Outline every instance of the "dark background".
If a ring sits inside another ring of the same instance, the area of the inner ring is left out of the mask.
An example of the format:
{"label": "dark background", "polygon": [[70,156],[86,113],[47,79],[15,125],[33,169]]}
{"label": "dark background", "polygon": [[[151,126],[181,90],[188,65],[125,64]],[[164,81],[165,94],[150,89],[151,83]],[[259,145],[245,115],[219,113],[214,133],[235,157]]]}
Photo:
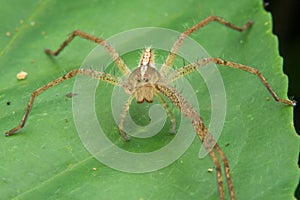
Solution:
{"label": "dark background", "polygon": [[[271,12],[273,17],[273,32],[277,35],[279,39],[279,43],[280,53],[284,60],[284,72],[288,75],[289,79],[289,84],[288,95],[290,99],[295,99],[298,103],[294,110],[294,122],[295,128],[298,134],[300,133],[300,68],[300,0],[264,0],[266,10]],[[297,199],[300,199],[300,186],[299,184],[297,190],[295,194]],[[300,157],[299,155],[298,165],[300,166]]]}

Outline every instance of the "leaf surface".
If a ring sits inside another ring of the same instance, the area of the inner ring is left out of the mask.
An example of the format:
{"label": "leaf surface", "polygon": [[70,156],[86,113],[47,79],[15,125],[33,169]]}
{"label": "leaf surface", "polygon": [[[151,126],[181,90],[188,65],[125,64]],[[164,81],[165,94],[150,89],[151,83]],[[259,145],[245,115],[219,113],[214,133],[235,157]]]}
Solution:
{"label": "leaf surface", "polygon": [[[192,35],[211,55],[251,66],[260,70],[281,98],[287,98],[287,78],[282,71],[282,59],[279,55],[277,38],[272,33],[271,15],[265,12],[260,0],[234,1],[230,0],[218,1],[185,1],[173,0],[172,4],[158,0],[146,1],[96,1],[92,0],[82,1],[25,1],[15,0],[8,3],[2,1],[0,11],[1,25],[0,74],[0,132],[5,132],[19,123],[31,94],[37,88],[73,69],[78,68],[87,54],[94,48],[95,44],[78,38],[57,58],[51,59],[42,52],[44,48],[56,49],[70,32],[76,29],[106,38],[120,32],[139,27],[160,27],[183,31],[200,20],[212,14],[219,16],[241,26],[250,19],[254,21],[253,27],[245,33],[239,33],[217,24],[213,23]],[[37,98],[26,125],[16,136],[0,139],[0,196],[4,199],[58,199],[219,199],[214,172],[209,174],[206,169],[214,167],[209,157],[199,160],[200,141],[196,139],[184,155],[171,165],[155,172],[139,174],[124,173],[105,166],[91,156],[82,144],[76,132],[72,114],[72,100],[64,95],[72,92],[73,79],[43,93]],[[224,68],[219,67],[225,85],[227,100],[226,104],[227,108],[226,119],[219,143],[228,158],[237,199],[292,199],[295,188],[299,179],[299,171],[297,164],[299,149],[299,139],[296,135],[293,125],[292,108],[275,102],[261,83],[257,77],[242,71]],[[209,124],[210,110],[210,99],[204,85],[200,85],[192,75],[190,79],[193,87],[199,87],[200,110],[205,122]],[[115,124],[109,114],[109,106],[100,112],[98,116],[104,116],[103,126],[115,138],[120,137]],[[130,149],[143,150],[146,140],[133,140],[128,144]],[[22,70],[29,72],[25,81],[17,81],[16,74]],[[111,88],[101,87],[99,99],[111,92]],[[149,143],[155,147],[162,144],[154,138]],[[135,63],[138,57],[127,61]],[[10,32],[12,36],[6,37],[5,32]],[[171,138],[165,133],[162,138]],[[109,103],[109,98],[102,101]]]}

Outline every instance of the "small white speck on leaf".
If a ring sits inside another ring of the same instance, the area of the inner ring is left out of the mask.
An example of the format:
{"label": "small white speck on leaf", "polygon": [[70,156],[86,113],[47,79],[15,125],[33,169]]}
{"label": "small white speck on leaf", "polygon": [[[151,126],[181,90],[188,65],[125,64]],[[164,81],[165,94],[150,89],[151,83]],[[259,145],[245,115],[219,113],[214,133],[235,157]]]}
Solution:
{"label": "small white speck on leaf", "polygon": [[22,80],[26,79],[26,78],[28,74],[27,72],[22,71],[20,72],[19,72],[16,76],[18,80]]}

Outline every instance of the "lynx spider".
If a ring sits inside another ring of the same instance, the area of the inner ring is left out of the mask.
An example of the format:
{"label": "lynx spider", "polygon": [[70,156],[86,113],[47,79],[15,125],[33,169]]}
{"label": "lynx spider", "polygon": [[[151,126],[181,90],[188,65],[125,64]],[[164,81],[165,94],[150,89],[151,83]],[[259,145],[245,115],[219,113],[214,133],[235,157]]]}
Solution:
{"label": "lynx spider", "polygon": [[219,198],[222,200],[225,198],[223,184],[220,159],[223,165],[228,188],[231,200],[235,199],[234,187],[231,179],[228,161],[220,147],[207,130],[202,119],[189,102],[182,97],[182,96],[174,87],[170,86],[170,83],[180,78],[209,63],[213,63],[227,67],[238,69],[248,72],[257,76],[271,94],[275,101],[294,106],[295,102],[290,100],[280,99],[268,83],[259,70],[251,67],[217,58],[205,58],[189,64],[170,73],[170,71],[176,56],[186,37],[187,37],[204,26],[213,21],[226,26],[234,30],[242,32],[250,27],[253,23],[251,20],[241,27],[239,27],[221,18],[214,16],[210,16],[183,32],[173,45],[165,61],[160,70],[156,69],[154,62],[154,56],[152,48],[146,48],[142,54],[138,67],[131,71],[114,48],[107,43],[104,39],[87,34],[78,30],[73,31],[71,35],[66,39],[56,51],[46,49],[45,52],[50,55],[56,56],[77,36],[94,42],[103,46],[113,59],[115,63],[125,78],[126,79],[122,79],[113,75],[88,69],[75,69],[37,89],[32,93],[24,115],[19,125],[5,133],[6,136],[11,136],[25,125],[29,113],[33,105],[35,97],[44,91],[54,86],[79,74],[100,80],[118,86],[123,87],[126,92],[130,95],[124,106],[118,125],[121,134],[124,139],[128,140],[127,134],[123,130],[123,125],[126,113],[129,109],[131,102],[135,97],[138,103],[146,102],[151,103],[155,95],[164,107],[171,121],[172,126],[171,130],[175,131],[176,122],[174,117],[168,106],[161,96],[162,94],[178,107],[183,114],[192,122],[197,134],[204,146],[207,150],[216,168],[216,176],[219,193]]}

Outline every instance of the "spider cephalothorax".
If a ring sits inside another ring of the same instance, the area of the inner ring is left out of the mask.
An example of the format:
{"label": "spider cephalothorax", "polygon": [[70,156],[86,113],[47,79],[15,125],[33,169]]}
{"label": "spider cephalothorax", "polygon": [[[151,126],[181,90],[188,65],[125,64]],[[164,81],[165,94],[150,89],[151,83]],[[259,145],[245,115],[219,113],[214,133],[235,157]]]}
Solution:
{"label": "spider cephalothorax", "polygon": [[155,68],[154,61],[154,57],[153,50],[150,48],[146,48],[142,54],[141,57],[138,67],[135,69],[133,71],[129,76],[124,82],[123,86],[125,90],[128,94],[130,94],[134,93],[134,95],[138,103],[142,103],[145,101],[149,103],[153,102],[153,97],[154,95],[153,90],[154,84],[159,82],[160,80],[161,82],[161,77],[158,70]]}

